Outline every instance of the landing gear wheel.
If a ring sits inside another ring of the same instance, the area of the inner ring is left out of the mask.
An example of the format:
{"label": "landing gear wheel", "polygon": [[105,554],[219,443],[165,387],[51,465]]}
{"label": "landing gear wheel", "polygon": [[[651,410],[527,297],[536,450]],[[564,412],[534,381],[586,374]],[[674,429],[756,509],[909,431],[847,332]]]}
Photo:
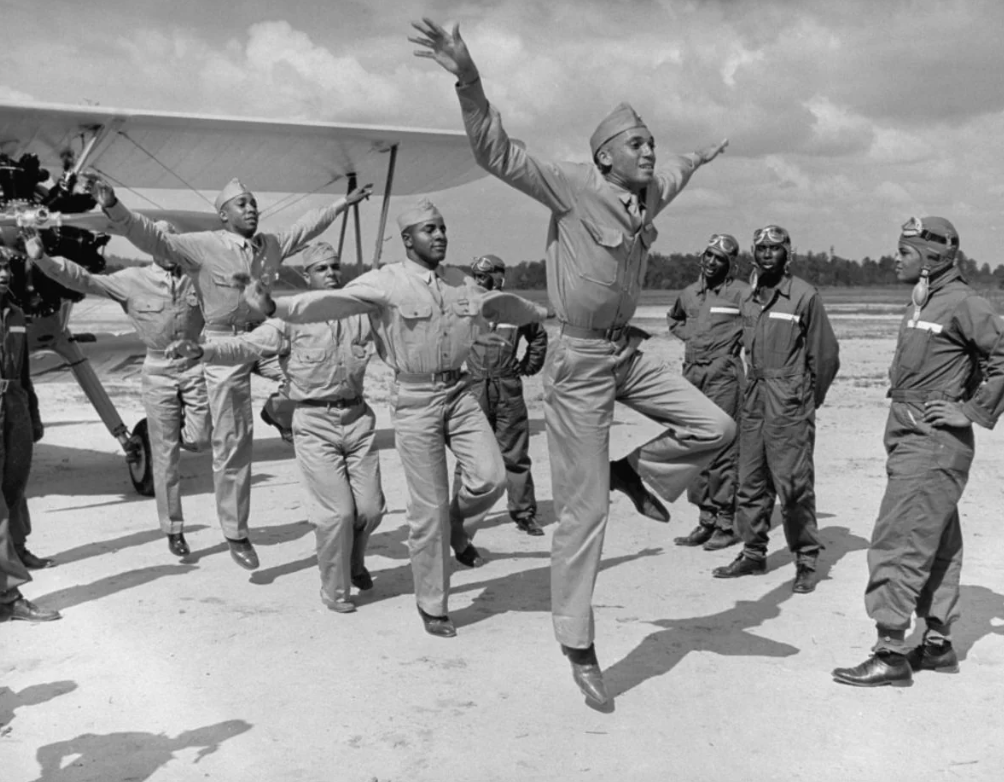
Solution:
{"label": "landing gear wheel", "polygon": [[143,419],[138,422],[133,431],[128,445],[127,462],[131,481],[134,488],[140,495],[150,497],[154,496],[153,474],[151,454],[147,420]]}

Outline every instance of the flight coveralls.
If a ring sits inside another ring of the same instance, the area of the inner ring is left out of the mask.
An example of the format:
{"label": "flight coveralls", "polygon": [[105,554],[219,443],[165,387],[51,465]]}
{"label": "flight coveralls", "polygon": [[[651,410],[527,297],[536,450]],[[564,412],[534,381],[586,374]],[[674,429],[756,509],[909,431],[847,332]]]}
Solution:
{"label": "flight coveralls", "polygon": [[[284,259],[297,252],[332,223],[339,212],[339,202],[307,213],[286,230],[273,233],[260,232],[250,239],[224,229],[175,235],[164,233],[144,216],[133,212],[118,201],[104,210],[112,221],[112,229],[155,258],[180,266],[191,278],[200,301],[205,319],[204,336],[206,342],[250,331],[261,322],[260,315],[252,311],[243,300],[241,288],[233,278],[234,273],[247,274],[271,286]],[[225,537],[232,540],[247,539],[250,508],[251,468],[253,449],[253,423],[250,376],[252,371],[269,379],[283,381],[283,375],[276,358],[236,366],[206,365],[204,370],[213,428],[212,437],[214,481],[218,516]]]}
{"label": "flight coveralls", "polygon": [[363,398],[365,369],[370,356],[366,346],[372,341],[371,326],[365,317],[359,315],[341,320],[295,325],[271,318],[246,335],[211,341],[204,346],[203,361],[234,365],[278,355],[288,382],[288,394],[295,406],[292,422],[296,459],[306,493],[309,520],[314,524],[322,600],[328,603],[349,600],[351,576],[365,572],[365,554],[370,535],[380,523],[385,510],[378,453],[374,441],[376,429],[374,412]]}
{"label": "flight coveralls", "polygon": [[[521,377],[534,375],[543,367],[547,346],[547,332],[540,323],[532,323],[517,327],[512,324],[492,323],[489,330],[507,340],[505,345],[489,344],[477,339],[472,346],[466,362],[471,381],[470,388],[485,414],[495,434],[505,465],[507,480],[508,511],[513,520],[535,518],[537,507],[529,451],[529,423]],[[517,354],[521,338],[527,345],[522,359]],[[455,486],[460,484],[459,471]]]}
{"label": "flight coveralls", "polygon": [[743,555],[759,562],[766,558],[771,515],[776,497],[779,501],[786,540],[798,563],[813,569],[822,544],[818,534],[814,486],[815,410],[822,405],[839,367],[839,346],[816,288],[795,276],[785,276],[774,289],[762,287],[747,294],[741,301],[744,346],[747,369],[740,419],[739,480],[736,501],[736,529],[744,543]]}
{"label": "flight coveralls", "polygon": [[192,280],[178,270],[171,271],[154,264],[128,268],[106,275],[95,275],[72,261],[44,256],[32,262],[44,273],[69,289],[110,299],[120,304],[147,350],[142,372],[142,397],[148,425],[155,499],[160,526],[165,535],[183,533],[183,517],[180,486],[180,450],[201,451],[209,446],[211,430],[206,386],[201,363],[190,359],[166,359],[164,349],[173,341],[179,339],[197,340],[203,328],[204,320]]}
{"label": "flight coveralls", "polygon": [[564,647],[589,648],[594,638],[592,599],[609,511],[610,474],[609,437],[615,399],[650,418],[661,426],[660,434],[628,455],[631,466],[664,498],[672,503],[735,433],[735,423],[690,383],[640,350],[624,362],[617,359],[627,340],[626,327],[635,313],[646,270],[649,250],[658,233],[651,220],[678,195],[700,164],[698,155],[675,156],[658,171],[641,199],[605,179],[593,164],[544,161],[509,139],[497,110],[487,102],[480,80],[456,86],[465,125],[477,163],[503,181],[545,205],[552,213],[545,252],[549,299],[561,322],[558,337],[549,348],[544,371],[544,404],[551,468],[554,509],[560,524],[552,539],[551,596],[553,625],[557,639]]}
{"label": "flight coveralls", "polygon": [[0,297],[0,603],[12,603],[20,597],[19,587],[33,579],[21,561],[18,550],[23,547],[30,527],[24,495],[29,477],[33,451],[34,434],[41,426],[38,402],[30,376],[25,316],[22,311],[5,297]]}
{"label": "flight coveralls", "polygon": [[[474,340],[487,326],[478,306],[485,291],[459,268],[440,265],[434,271],[408,259],[365,273],[339,290],[310,292],[277,300],[274,317],[294,323],[331,320],[368,312],[379,356],[396,374],[389,394],[396,448],[401,459],[409,492],[407,512],[410,554],[418,608],[431,616],[446,616],[450,574],[447,564],[449,548],[461,554],[470,543],[463,521],[487,512],[505,489],[505,467],[496,439],[482,410],[468,388],[468,377],[460,370]],[[515,299],[521,303],[503,318],[514,323],[527,323],[541,316],[535,305]],[[462,484],[451,500],[445,448],[449,448],[461,465]]]}
{"label": "flight coveralls", "polygon": [[914,613],[926,620],[926,638],[950,640],[951,625],[959,618],[960,577],[963,554],[963,541],[957,505],[966,485],[975,450],[972,425],[959,428],[934,427],[924,421],[924,403],[936,400],[959,402],[968,419],[991,430],[1004,409],[1004,323],[991,304],[970,288],[955,267],[930,280],[930,297],[918,316],[909,304],[900,327],[898,343],[890,371],[890,409],[884,436],[888,480],[868,551],[869,580],[865,594],[866,610],[878,626],[879,640],[874,650],[907,653],[904,639]]}
{"label": "flight coveralls", "polygon": [[[670,332],[686,344],[682,375],[738,423],[744,372],[741,357],[743,322],[740,309],[740,299],[749,294],[750,286],[743,281],[727,278],[716,288],[708,288],[704,277],[682,290],[667,317]],[[699,524],[733,533],[739,449],[739,437],[715,453],[710,463],[700,472],[687,489],[688,500],[699,509]]]}

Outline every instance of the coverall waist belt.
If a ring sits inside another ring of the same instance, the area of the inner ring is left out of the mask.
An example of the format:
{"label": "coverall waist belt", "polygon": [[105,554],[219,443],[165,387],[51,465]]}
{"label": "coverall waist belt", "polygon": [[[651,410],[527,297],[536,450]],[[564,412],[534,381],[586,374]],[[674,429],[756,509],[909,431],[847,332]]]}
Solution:
{"label": "coverall waist belt", "polygon": [[590,328],[577,326],[567,323],[562,323],[560,327],[560,333],[565,336],[576,338],[589,339],[604,339],[613,342],[618,341],[625,333],[628,327],[625,325],[613,326],[605,329],[601,328]]}
{"label": "coverall waist belt", "polygon": [[913,390],[891,389],[887,393],[888,397],[895,401],[919,403],[935,400],[940,400],[957,401],[962,398],[962,394],[958,393],[951,393],[945,390],[931,389],[917,389]]}
{"label": "coverall waist belt", "polygon": [[684,362],[691,364],[708,364],[726,357],[738,357],[740,348],[737,347],[719,351],[714,353],[709,353],[705,351],[695,350],[688,347],[685,349]]}
{"label": "coverall waist belt", "polygon": [[206,323],[204,329],[206,333],[223,334],[236,334],[253,331],[262,322],[234,323],[230,323],[223,322],[219,323]]}
{"label": "coverall waist belt", "polygon": [[363,404],[363,399],[360,395],[355,397],[349,398],[327,400],[315,399],[308,399],[298,400],[296,404],[299,406],[318,407],[333,409],[346,409]]}
{"label": "coverall waist belt", "polygon": [[748,376],[755,379],[799,377],[805,375],[805,370],[801,368],[763,368],[749,367]]}
{"label": "coverall waist belt", "polygon": [[518,377],[518,373],[514,370],[508,370],[504,371],[484,372],[470,371],[469,373],[473,381],[479,381],[487,379],[510,379]]}
{"label": "coverall waist belt", "polygon": [[397,372],[395,375],[395,380],[400,383],[412,383],[416,384],[441,383],[453,384],[460,380],[463,375],[462,369],[451,369],[438,372],[428,373],[417,373]]}

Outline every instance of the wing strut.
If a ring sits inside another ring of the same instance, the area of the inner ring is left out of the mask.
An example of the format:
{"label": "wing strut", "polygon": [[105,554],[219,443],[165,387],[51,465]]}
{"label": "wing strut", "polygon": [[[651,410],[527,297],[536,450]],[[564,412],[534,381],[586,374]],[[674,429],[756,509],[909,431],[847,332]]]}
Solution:
{"label": "wing strut", "polygon": [[389,209],[389,205],[392,189],[398,149],[399,144],[395,144],[390,147],[390,153],[387,176],[378,229],[376,235],[376,244],[372,267],[378,268],[380,264]]}

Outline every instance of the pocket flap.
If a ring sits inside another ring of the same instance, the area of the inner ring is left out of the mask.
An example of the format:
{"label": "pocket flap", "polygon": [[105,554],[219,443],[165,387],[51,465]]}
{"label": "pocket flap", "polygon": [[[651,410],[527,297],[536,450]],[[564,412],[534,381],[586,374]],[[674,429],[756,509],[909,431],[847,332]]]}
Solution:
{"label": "pocket flap", "polygon": [[134,312],[158,312],[163,311],[165,304],[164,300],[147,299],[145,300],[139,300],[135,301],[131,308]]}
{"label": "pocket flap", "polygon": [[603,247],[613,248],[621,246],[624,241],[624,235],[622,231],[597,225],[587,220],[582,220],[581,222],[595,242]]}
{"label": "pocket flap", "polygon": [[215,270],[211,272],[211,278],[214,284],[221,287],[232,288],[239,288],[238,283],[233,278],[232,273],[221,272]]}
{"label": "pocket flap", "polygon": [[425,319],[431,317],[432,312],[432,308],[431,304],[423,302],[405,303],[399,306],[398,310],[401,317],[408,320]]}

